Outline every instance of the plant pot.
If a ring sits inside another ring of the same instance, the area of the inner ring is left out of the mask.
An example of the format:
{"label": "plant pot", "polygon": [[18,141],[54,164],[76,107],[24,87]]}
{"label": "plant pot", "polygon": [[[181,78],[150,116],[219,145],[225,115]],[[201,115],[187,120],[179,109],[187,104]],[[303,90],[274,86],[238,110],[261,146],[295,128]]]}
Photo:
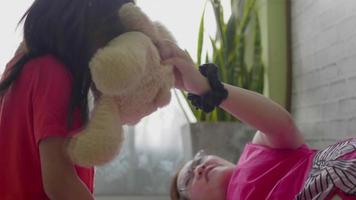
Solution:
{"label": "plant pot", "polygon": [[183,145],[184,157],[186,161],[190,160],[199,150],[204,149],[206,153],[219,156],[234,163],[237,162],[241,154],[246,143],[250,142],[252,139],[256,130],[244,124],[237,122],[197,122],[183,125],[182,130]]}

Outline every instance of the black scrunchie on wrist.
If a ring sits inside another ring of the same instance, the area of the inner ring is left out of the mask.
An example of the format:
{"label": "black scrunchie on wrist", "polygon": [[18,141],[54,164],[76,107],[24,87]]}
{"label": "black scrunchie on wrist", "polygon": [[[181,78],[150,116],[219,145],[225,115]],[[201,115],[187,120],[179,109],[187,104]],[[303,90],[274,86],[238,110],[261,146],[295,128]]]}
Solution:
{"label": "black scrunchie on wrist", "polygon": [[216,106],[219,106],[222,102],[222,101],[226,99],[228,95],[228,91],[226,90],[221,82],[218,77],[218,70],[216,65],[212,63],[207,63],[209,64],[204,64],[198,67],[201,74],[207,78],[210,86],[211,90],[202,95],[201,96],[190,93],[188,93],[188,98],[191,102],[191,104],[197,108],[202,110],[207,113],[212,112]]}

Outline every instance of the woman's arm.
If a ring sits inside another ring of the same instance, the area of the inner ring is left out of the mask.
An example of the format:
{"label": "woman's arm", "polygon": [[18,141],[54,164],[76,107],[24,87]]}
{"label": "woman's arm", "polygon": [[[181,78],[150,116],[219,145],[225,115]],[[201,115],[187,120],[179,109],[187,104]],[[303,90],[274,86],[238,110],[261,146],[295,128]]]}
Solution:
{"label": "woman's arm", "polygon": [[67,139],[58,137],[52,137],[47,139],[42,140],[39,145],[41,164],[42,175],[43,185],[45,191],[48,197],[52,200],[60,200],[64,199],[69,200],[93,200],[94,198],[88,189],[80,179],[77,175],[76,171],[74,166],[67,155],[65,150],[65,146],[67,143]]}
{"label": "woman's arm", "polygon": [[[256,144],[266,145],[275,148],[296,148],[305,142],[304,141],[291,116],[284,108],[266,97],[255,92],[249,91],[232,85],[224,84],[229,93],[228,98],[224,100],[220,106],[225,110],[243,122],[259,130],[256,134],[252,142]],[[166,60],[162,63],[170,64],[174,66],[176,82],[175,84],[177,88],[182,89],[188,92],[200,95],[208,91],[210,88],[209,84],[205,77],[201,75],[199,71],[194,67],[194,63],[188,55],[174,44],[167,41],[166,43],[159,46],[161,57]]]}
{"label": "woman's arm", "polygon": [[227,99],[223,101],[220,107],[245,123],[259,130],[256,134],[252,142],[252,143],[266,145],[275,148],[296,148],[303,144],[304,142],[303,138],[295,124],[291,116],[283,107],[262,95],[258,93],[237,87],[228,84],[224,84],[225,88],[228,90],[229,94]]}

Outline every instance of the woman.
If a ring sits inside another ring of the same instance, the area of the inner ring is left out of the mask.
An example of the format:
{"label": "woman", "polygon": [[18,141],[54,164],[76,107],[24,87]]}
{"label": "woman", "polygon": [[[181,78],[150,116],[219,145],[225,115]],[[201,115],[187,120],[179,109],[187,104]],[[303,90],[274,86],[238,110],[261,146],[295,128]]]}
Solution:
{"label": "woman", "polygon": [[7,66],[0,84],[0,181],[0,199],[32,200],[53,199],[93,199],[93,168],[86,168],[75,166],[68,157],[65,147],[70,137],[88,121],[88,92],[92,84],[88,65],[90,59],[96,50],[123,32],[123,28],[118,17],[118,10],[124,3],[133,2],[132,0],[35,0],[24,16],[24,45],[20,48],[15,57]]}
{"label": "woman", "polygon": [[[213,75],[206,72],[206,65],[199,69],[202,73],[195,69],[194,64],[187,54],[186,54],[172,43],[163,47],[161,51],[166,63],[175,66],[176,87],[190,93],[192,103],[204,110],[209,110],[205,104],[210,104],[214,101],[214,106],[219,106],[239,119],[258,130],[253,139],[245,148],[237,165],[215,156],[208,156],[200,152],[177,173],[173,180],[171,188],[171,199],[208,200],[226,200],[303,199],[356,199],[356,138],[340,142],[322,151],[316,151],[308,148],[304,143],[304,139],[289,113],[279,105],[259,94],[223,83],[224,88],[220,87]],[[217,100],[213,99],[219,95],[224,97]]]}

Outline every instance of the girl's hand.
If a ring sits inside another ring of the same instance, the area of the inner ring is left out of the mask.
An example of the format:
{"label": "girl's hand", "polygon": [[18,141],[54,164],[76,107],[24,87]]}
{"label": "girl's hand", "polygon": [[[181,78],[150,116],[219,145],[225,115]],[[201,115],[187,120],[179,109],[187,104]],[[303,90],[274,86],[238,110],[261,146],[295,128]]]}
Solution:
{"label": "girl's hand", "polygon": [[181,49],[174,43],[168,40],[164,40],[157,45],[160,55],[162,59],[162,64],[172,65],[174,67],[175,83],[175,87],[186,91],[195,94],[200,95],[210,90],[209,84],[207,80],[204,76],[200,74],[189,54]]}

